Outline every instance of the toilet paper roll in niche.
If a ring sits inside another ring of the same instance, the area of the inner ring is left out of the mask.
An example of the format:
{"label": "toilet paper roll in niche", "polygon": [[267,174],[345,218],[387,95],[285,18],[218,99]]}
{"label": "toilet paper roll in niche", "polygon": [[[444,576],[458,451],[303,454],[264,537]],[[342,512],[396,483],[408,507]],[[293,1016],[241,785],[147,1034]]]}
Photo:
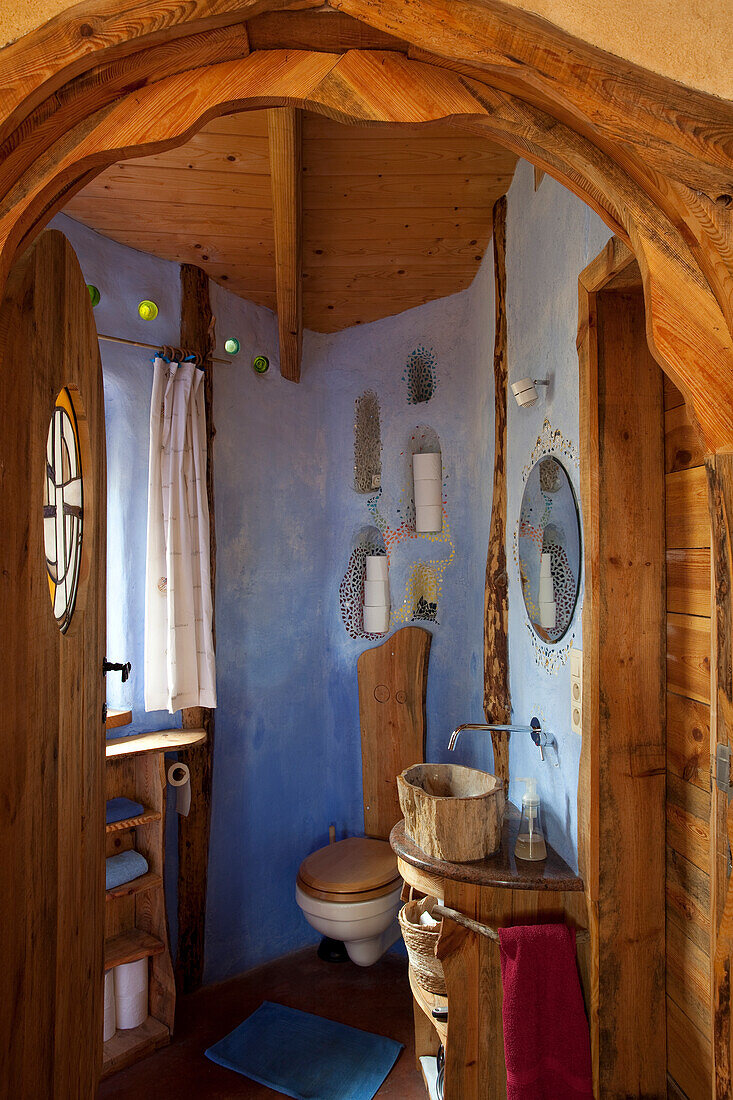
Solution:
{"label": "toilet paper roll in niche", "polygon": [[364,629],[366,633],[382,634],[388,632],[390,612],[388,607],[372,606],[365,605],[363,610],[364,616]]}
{"label": "toilet paper roll in niche", "polygon": [[115,1034],[116,1028],[115,993],[114,970],[111,969],[105,972],[104,981],[104,1010],[103,1041],[107,1041]]}
{"label": "toilet paper roll in niche", "polygon": [[181,762],[176,762],[170,765],[167,776],[169,784],[176,789],[176,811],[183,816],[188,816],[191,802],[190,774],[188,766]]}
{"label": "toilet paper roll in niche", "polygon": [[140,1026],[148,1016],[148,959],[146,957],[130,963],[118,965],[114,970],[115,1008],[117,1029],[126,1030]]}
{"label": "toilet paper roll in niche", "polygon": [[425,479],[442,481],[442,457],[441,452],[430,452],[428,453],[417,453],[413,454],[413,479],[416,481]]}
{"label": "toilet paper roll in niche", "polygon": [[387,581],[379,580],[372,580],[366,579],[365,586],[364,604],[368,606],[388,606],[390,601],[389,592],[389,586]]}
{"label": "toilet paper roll in niche", "polygon": [[416,508],[426,507],[440,507],[442,504],[442,481],[435,479],[416,480],[414,484],[414,500]]}
{"label": "toilet paper roll in niche", "polygon": [[388,581],[389,571],[389,561],[386,555],[367,555],[365,560],[366,568],[366,581],[379,580]]}

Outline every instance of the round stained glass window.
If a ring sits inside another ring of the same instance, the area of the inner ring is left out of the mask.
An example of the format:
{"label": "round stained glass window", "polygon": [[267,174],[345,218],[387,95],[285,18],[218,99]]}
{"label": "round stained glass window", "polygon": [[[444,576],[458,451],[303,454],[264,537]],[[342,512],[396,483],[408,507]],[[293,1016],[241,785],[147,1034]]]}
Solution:
{"label": "round stained glass window", "polygon": [[79,429],[73,401],[69,389],[63,389],[58,395],[48,433],[46,455],[46,471],[44,497],[44,539],[46,563],[52,608],[57,623],[62,633],[66,632],[72,619],[78,590],[82,551],[83,513],[83,487]]}

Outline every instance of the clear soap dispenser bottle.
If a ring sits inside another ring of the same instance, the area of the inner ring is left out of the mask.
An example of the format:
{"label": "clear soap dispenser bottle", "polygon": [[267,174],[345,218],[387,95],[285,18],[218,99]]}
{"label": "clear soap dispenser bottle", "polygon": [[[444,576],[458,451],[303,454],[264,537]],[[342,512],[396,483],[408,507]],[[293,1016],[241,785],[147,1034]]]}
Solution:
{"label": "clear soap dispenser bottle", "polygon": [[540,802],[537,792],[537,783],[535,777],[518,778],[518,781],[526,784],[526,790],[522,800],[522,806],[519,830],[515,848],[515,857],[531,861],[538,861],[546,858],[547,853],[540,813]]}

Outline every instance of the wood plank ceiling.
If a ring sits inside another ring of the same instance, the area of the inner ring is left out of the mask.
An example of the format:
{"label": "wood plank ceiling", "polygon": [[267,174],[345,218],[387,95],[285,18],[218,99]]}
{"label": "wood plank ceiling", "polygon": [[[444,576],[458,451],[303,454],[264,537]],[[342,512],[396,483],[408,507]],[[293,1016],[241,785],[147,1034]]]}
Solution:
{"label": "wood plank ceiling", "polygon": [[[456,133],[446,121],[418,127],[400,125],[348,126],[318,115],[302,112],[302,277],[303,325],[324,333],[372,321],[463,289],[471,283],[490,239],[493,203],[509,188],[517,157],[483,139]],[[242,297],[276,310],[275,252],[267,111],[258,110],[217,118],[176,150],[113,165],[68,202],[64,212],[112,239],[170,260],[198,264],[215,280]]]}

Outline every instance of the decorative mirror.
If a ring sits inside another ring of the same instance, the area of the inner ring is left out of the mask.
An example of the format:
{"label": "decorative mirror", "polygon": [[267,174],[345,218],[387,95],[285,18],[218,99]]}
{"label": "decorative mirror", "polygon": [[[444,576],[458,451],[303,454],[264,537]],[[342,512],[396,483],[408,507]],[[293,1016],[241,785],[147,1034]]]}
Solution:
{"label": "decorative mirror", "polygon": [[567,471],[555,457],[544,455],[534,464],[526,481],[521,508],[518,536],[519,569],[526,611],[535,633],[544,643],[555,644],[563,638],[571,624],[579,593],[581,566],[581,541],[580,522],[576,497]]}

